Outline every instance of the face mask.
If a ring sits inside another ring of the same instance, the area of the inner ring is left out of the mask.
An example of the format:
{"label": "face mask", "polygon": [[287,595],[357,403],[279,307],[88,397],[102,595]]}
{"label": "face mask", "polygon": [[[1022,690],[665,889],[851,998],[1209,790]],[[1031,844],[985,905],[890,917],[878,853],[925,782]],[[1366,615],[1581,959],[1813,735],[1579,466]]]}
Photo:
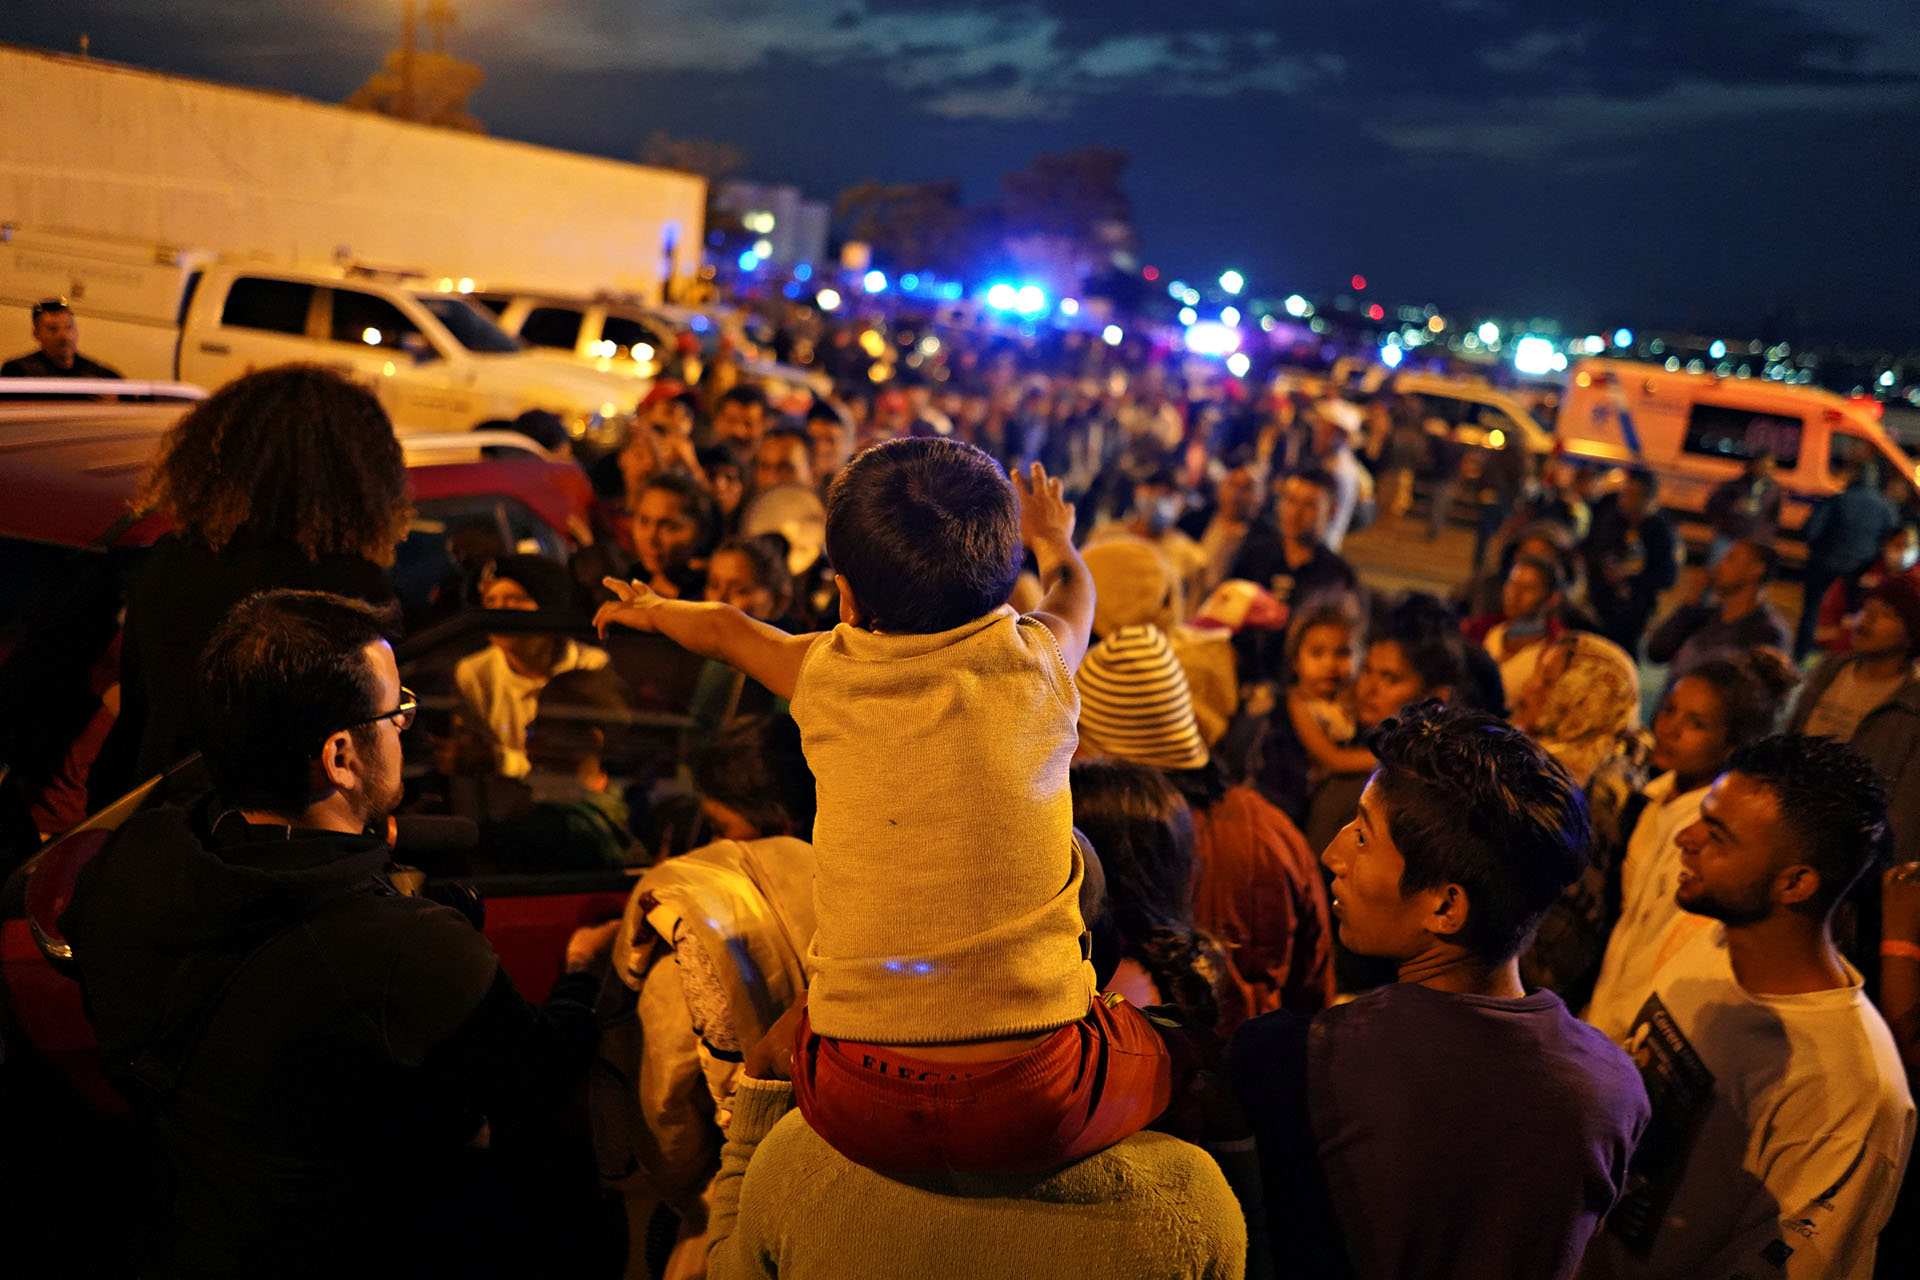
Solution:
{"label": "face mask", "polygon": [[1544,618],[1509,620],[1506,625],[1506,634],[1509,638],[1530,639],[1546,634],[1548,620]]}

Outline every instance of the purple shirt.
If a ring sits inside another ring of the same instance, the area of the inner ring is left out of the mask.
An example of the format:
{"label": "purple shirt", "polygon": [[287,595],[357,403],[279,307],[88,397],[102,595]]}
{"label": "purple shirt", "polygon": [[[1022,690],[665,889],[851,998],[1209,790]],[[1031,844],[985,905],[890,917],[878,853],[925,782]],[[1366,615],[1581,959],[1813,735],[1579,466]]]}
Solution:
{"label": "purple shirt", "polygon": [[1353,1274],[1364,1277],[1542,1280],[1573,1275],[1591,1234],[1621,1192],[1632,1150],[1650,1115],[1646,1094],[1629,1057],[1544,990],[1519,999],[1452,994],[1398,982],[1306,1019],[1282,1011],[1254,1019],[1237,1032],[1230,1051],[1229,1074],[1258,1140],[1273,1255],[1300,1263],[1301,1274]]}

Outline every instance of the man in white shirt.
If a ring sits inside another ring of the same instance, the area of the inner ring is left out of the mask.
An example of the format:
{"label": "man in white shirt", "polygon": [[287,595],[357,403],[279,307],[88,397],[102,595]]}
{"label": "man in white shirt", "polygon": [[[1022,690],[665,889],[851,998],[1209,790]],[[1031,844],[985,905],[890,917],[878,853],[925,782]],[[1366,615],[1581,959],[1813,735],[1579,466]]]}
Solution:
{"label": "man in white shirt", "polygon": [[[458,661],[454,680],[463,702],[467,727],[489,740],[498,773],[508,777],[525,777],[532,767],[526,752],[527,729],[535,714],[540,692],[553,677],[572,670],[597,670],[608,665],[607,652],[547,631],[489,635],[489,646]],[[571,602],[571,584],[563,567],[534,555],[513,555],[497,560],[482,586],[481,607],[497,611],[565,611]]]}
{"label": "man in white shirt", "polygon": [[1892,1209],[1913,1139],[1915,1111],[1892,1035],[1831,939],[1831,910],[1886,846],[1886,794],[1870,761],[1831,739],[1771,737],[1736,752],[1701,804],[1701,818],[1680,834],[1681,868],[1677,897],[1682,909],[1717,921],[1664,964],[1627,1040],[1654,1106],[1654,1119],[1635,1155],[1627,1191],[1586,1254],[1583,1276],[1727,1280],[1738,1276],[1866,1280],[1873,1273],[1877,1238]]}

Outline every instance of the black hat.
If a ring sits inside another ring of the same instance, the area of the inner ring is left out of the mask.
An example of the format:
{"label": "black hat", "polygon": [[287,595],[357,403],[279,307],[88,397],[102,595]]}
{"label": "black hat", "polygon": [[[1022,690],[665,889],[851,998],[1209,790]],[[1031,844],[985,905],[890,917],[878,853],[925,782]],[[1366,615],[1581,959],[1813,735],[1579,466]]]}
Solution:
{"label": "black hat", "polygon": [[569,608],[573,600],[572,582],[564,567],[541,556],[528,554],[519,554],[499,558],[492,566],[490,577],[508,579],[520,585],[534,600],[540,610],[561,611]]}

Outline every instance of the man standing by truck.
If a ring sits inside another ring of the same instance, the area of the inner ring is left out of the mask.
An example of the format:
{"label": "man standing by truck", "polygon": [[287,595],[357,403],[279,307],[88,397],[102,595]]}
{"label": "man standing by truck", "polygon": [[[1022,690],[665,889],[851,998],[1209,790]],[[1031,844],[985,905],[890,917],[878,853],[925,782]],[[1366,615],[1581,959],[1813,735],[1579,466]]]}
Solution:
{"label": "man standing by truck", "polygon": [[53,378],[97,378],[118,379],[122,376],[118,371],[78,354],[77,324],[74,314],[65,299],[51,299],[35,304],[32,309],[32,331],[39,350],[0,364],[0,377]]}

